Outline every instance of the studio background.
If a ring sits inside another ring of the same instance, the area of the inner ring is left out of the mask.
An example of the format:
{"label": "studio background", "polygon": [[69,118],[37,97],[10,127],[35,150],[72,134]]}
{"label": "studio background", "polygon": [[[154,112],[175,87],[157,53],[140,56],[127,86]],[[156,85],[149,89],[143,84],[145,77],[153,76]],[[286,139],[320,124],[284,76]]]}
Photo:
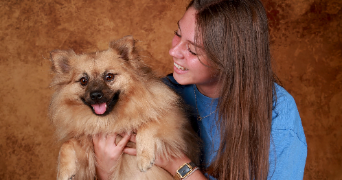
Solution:
{"label": "studio background", "polygon": [[[47,111],[52,91],[49,86],[52,77],[50,69],[49,52],[55,49],[74,49],[77,53],[94,51],[107,49],[110,41],[128,35],[132,35],[139,40],[139,45],[151,53],[155,60],[148,62],[158,74],[165,75],[172,72],[172,59],[168,54],[174,32],[177,28],[176,22],[182,17],[188,0],[104,0],[100,1],[82,0],[0,0],[0,152],[0,179],[10,180],[36,180],[55,179],[59,146],[54,139],[54,130],[47,116]],[[308,144],[308,154],[304,177],[305,180],[318,179],[342,179],[342,47],[342,0],[262,0],[268,12],[270,28],[271,45],[274,68],[283,85],[294,97],[298,107]]]}

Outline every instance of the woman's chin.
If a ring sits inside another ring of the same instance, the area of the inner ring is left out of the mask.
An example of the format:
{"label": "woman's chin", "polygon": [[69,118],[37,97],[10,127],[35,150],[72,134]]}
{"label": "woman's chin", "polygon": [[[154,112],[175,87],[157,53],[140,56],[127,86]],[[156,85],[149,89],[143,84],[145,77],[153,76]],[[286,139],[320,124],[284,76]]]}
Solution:
{"label": "woman's chin", "polygon": [[174,71],[173,74],[174,79],[176,80],[178,84],[183,85],[188,85],[193,83],[191,82],[190,82],[185,74],[178,74],[178,73]]}

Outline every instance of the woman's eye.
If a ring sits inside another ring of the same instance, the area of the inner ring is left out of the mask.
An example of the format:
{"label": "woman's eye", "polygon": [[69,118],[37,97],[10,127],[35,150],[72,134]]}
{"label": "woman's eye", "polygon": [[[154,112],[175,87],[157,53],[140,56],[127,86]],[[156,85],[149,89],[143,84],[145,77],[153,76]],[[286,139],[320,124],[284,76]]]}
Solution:
{"label": "woman's eye", "polygon": [[189,45],[187,45],[187,48],[189,52],[193,55],[198,56],[196,55],[198,54],[193,51],[191,49]]}
{"label": "woman's eye", "polygon": [[178,32],[178,30],[175,30],[174,33],[176,36],[181,37],[181,36]]}
{"label": "woman's eye", "polygon": [[105,76],[105,80],[109,82],[110,81],[114,80],[114,77],[115,75],[111,73],[109,73]]}
{"label": "woman's eye", "polygon": [[79,81],[81,82],[79,83],[83,86],[86,86],[88,82],[88,79],[86,77],[82,77]]}
{"label": "woman's eye", "polygon": [[188,50],[191,54],[196,56],[197,54],[194,52],[189,48]]}

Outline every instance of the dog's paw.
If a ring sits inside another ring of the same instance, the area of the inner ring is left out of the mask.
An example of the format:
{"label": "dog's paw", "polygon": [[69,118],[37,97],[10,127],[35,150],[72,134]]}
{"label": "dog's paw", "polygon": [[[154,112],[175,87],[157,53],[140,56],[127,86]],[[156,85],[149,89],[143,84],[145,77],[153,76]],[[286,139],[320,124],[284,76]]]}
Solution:
{"label": "dog's paw", "polygon": [[147,154],[149,153],[143,152],[142,151],[141,155],[138,155],[137,158],[137,164],[140,171],[144,172],[151,168],[154,164],[155,160],[155,157],[152,155]]}

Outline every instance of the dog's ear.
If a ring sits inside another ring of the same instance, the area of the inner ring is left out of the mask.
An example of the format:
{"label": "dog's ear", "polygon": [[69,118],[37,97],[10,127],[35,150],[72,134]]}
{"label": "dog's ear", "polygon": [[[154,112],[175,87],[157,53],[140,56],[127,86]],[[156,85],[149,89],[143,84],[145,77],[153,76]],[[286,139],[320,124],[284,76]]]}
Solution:
{"label": "dog's ear", "polygon": [[74,51],[72,50],[54,50],[50,52],[50,59],[52,62],[52,69],[54,72],[63,74],[65,73],[69,73],[71,69],[70,64],[70,57],[76,55]]}
{"label": "dog's ear", "polygon": [[115,50],[120,54],[121,58],[126,59],[124,60],[129,60],[134,58],[135,45],[135,41],[133,38],[133,36],[126,36],[118,40],[114,41],[111,42],[109,47]]}

